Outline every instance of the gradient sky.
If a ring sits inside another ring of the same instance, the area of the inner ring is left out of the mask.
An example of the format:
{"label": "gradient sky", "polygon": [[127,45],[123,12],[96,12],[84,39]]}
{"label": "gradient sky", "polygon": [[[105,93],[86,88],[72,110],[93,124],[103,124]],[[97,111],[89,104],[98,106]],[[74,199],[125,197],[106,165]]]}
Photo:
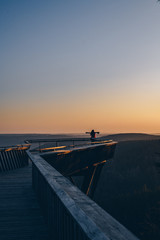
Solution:
{"label": "gradient sky", "polygon": [[160,4],[155,0],[71,0],[0,0],[0,105],[0,133],[48,133],[83,132],[93,129],[108,133],[123,132],[135,132],[160,133]]}

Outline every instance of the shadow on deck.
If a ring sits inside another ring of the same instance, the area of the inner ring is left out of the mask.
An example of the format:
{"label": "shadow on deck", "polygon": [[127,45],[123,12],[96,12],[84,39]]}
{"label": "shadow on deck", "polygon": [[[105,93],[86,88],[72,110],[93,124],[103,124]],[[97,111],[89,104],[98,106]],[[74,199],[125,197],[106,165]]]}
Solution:
{"label": "shadow on deck", "polygon": [[32,188],[32,169],[31,165],[22,168],[14,170],[8,172],[0,173],[0,240],[17,240],[21,239],[26,240],[30,240],[34,239],[40,240],[42,239],[49,240],[48,231],[41,213],[39,205],[37,201],[36,196]]}

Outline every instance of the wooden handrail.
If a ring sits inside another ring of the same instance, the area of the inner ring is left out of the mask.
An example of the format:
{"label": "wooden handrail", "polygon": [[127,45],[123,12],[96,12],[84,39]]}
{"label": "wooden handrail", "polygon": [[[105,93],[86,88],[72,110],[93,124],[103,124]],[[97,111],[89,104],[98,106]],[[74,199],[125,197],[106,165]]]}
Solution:
{"label": "wooden handrail", "polygon": [[37,154],[34,155],[27,151],[28,155],[31,160],[33,164],[33,187],[39,199],[46,221],[47,221],[51,236],[55,239],[72,240],[79,239],[84,240],[88,239],[93,240],[139,240],[134,235],[93,201],[82,192],[67,179],[63,176],[43,159],[42,157]]}

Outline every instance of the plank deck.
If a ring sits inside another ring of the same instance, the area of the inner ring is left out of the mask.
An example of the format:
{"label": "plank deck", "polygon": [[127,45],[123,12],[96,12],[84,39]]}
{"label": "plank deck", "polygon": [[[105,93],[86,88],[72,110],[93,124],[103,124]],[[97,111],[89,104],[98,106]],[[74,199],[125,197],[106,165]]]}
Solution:
{"label": "plank deck", "polygon": [[42,216],[40,208],[34,192],[32,188],[32,177],[31,170],[32,172],[31,165],[23,168],[10,171],[4,173],[0,173],[0,239],[3,240],[35,240],[50,240],[47,227]]}

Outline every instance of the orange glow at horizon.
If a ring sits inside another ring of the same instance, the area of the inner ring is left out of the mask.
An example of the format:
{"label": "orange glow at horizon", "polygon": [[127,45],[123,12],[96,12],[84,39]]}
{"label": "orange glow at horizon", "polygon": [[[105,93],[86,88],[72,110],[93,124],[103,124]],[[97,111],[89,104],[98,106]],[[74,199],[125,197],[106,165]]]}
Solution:
{"label": "orange glow at horizon", "polygon": [[103,101],[103,102],[96,100],[89,102],[85,100],[83,101],[78,101],[74,103],[67,103],[59,105],[49,103],[35,104],[26,103],[22,105],[20,104],[14,108],[7,106],[2,110],[3,114],[1,116],[2,122],[0,126],[0,133],[70,133],[84,132],[93,128],[98,130],[101,132],[113,133],[118,132],[135,132],[158,133],[160,132],[160,112],[158,112],[158,103],[142,102],[136,102],[132,100],[128,101],[120,100],[113,97],[110,101]]}
{"label": "orange glow at horizon", "polygon": [[0,27],[1,31],[1,39],[0,50],[1,54],[0,75],[0,133],[82,133],[93,129],[106,133],[134,132],[145,133],[160,133],[160,69],[159,65],[160,59],[160,34],[159,27],[160,17],[158,3],[147,1],[100,1],[96,1],[91,5],[90,1],[65,1],[65,5],[58,1],[32,1],[2,1],[0,18],[2,23]]}

